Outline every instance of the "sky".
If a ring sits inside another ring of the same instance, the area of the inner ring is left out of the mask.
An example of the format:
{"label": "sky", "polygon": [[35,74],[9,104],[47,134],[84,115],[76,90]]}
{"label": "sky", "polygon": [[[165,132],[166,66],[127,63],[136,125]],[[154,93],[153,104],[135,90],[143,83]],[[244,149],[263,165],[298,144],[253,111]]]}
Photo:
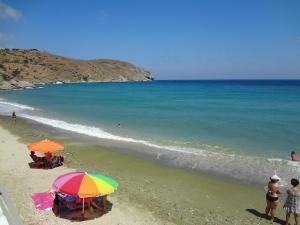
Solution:
{"label": "sky", "polygon": [[150,71],[156,79],[300,79],[300,0],[147,0],[75,0],[0,0],[0,47],[17,48],[37,48],[55,54],[78,59],[88,59],[107,58],[127,61]]}

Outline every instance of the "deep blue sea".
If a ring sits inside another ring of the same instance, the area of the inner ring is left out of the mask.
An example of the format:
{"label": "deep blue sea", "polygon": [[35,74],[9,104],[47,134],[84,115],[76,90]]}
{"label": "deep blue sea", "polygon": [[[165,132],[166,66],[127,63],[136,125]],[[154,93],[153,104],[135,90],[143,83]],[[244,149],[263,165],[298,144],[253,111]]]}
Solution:
{"label": "deep blue sea", "polygon": [[156,148],[161,147],[171,151],[187,152],[226,155],[257,157],[272,159],[289,159],[290,151],[294,150],[300,154],[300,81],[292,80],[278,80],[274,81],[258,80],[207,80],[203,81],[163,81],[128,83],[94,83],[47,85],[40,88],[15,91],[0,92],[0,112],[10,114],[13,109],[21,116],[46,124],[67,130],[100,138],[136,143]]}

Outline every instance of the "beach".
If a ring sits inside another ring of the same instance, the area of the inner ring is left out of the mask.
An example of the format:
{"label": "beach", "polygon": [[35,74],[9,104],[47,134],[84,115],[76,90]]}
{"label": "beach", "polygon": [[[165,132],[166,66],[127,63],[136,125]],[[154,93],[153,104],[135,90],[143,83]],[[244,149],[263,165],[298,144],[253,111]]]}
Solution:
{"label": "beach", "polygon": [[[0,167],[1,175],[1,180],[4,186],[15,205],[22,221],[26,224],[72,224],[72,222],[56,217],[52,211],[46,212],[41,212],[36,210],[30,196],[37,192],[44,192],[49,190],[53,181],[58,175],[69,172],[74,171],[74,169],[65,167],[61,167],[50,170],[46,170],[30,169],[27,163],[31,161],[26,146],[18,141],[18,138],[2,128],[0,129],[1,136],[1,154],[0,159],[1,163]],[[172,223],[162,222],[154,217],[153,214],[141,208],[128,204],[117,196],[112,195],[108,200],[114,203],[113,210],[99,219],[82,222],[84,224],[165,224],[170,224]]]}
{"label": "beach", "polygon": [[[251,225],[285,224],[291,210],[282,205],[297,204],[298,194],[289,194],[300,178],[300,110],[299,13],[300,1],[234,1],[173,1],[171,5],[164,1],[96,1],[71,3],[67,1],[0,1],[0,223],[35,225],[49,224],[134,225]],[[274,210],[279,202],[275,221]]]}
{"label": "beach", "polygon": [[[54,215],[52,211],[45,212],[36,210],[30,196],[37,192],[43,192],[49,190],[53,181],[58,175],[75,170],[100,172],[117,180],[120,184],[120,188],[114,193],[110,195],[108,199],[113,205],[111,211],[99,218],[82,222],[84,224],[192,224],[270,224],[267,220],[262,218],[265,205],[264,191],[262,187],[245,185],[230,179],[219,178],[183,170],[165,167],[141,158],[124,154],[76,139],[68,133],[35,125],[24,120],[18,120],[16,124],[12,124],[9,117],[1,117],[1,147],[0,164],[1,179],[24,224],[46,224],[72,224],[69,220],[59,218]],[[27,163],[31,162],[25,143],[46,137],[56,140],[64,144],[66,149],[63,153],[66,158],[65,166],[48,170],[30,169]],[[278,217],[284,219],[283,210],[279,207]]]}

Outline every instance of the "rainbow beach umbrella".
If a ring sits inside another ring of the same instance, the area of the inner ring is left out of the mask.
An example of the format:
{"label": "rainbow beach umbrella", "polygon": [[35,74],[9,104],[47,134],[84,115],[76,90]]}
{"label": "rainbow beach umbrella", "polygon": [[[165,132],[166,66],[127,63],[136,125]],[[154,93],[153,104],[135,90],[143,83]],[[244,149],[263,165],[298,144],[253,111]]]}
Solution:
{"label": "rainbow beach umbrella", "polygon": [[84,172],[70,172],[72,173],[67,173],[60,176],[56,178],[52,185],[55,191],[74,196],[77,196],[81,198],[93,197],[106,195],[114,192],[118,188],[118,183],[114,180],[110,178],[98,173]]}
{"label": "rainbow beach umbrella", "polygon": [[67,173],[60,176],[56,178],[52,185],[55,191],[74,196],[77,196],[83,199],[82,215],[84,216],[84,198],[100,196],[106,195],[114,192],[118,188],[118,183],[114,180],[110,178],[98,173],[84,172],[70,172],[72,173]]}

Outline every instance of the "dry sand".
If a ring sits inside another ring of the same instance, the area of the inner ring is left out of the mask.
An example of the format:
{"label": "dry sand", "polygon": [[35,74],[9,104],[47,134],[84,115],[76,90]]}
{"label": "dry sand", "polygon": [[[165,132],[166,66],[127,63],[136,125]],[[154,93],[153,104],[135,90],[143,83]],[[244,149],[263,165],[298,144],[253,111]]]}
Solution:
{"label": "dry sand", "polygon": [[[17,137],[0,127],[0,164],[1,182],[3,182],[5,188],[14,203],[23,223],[35,225],[40,224],[56,225],[61,224],[73,224],[75,223],[65,219],[56,217],[52,211],[45,212],[36,210],[32,201],[31,195],[36,192],[43,192],[49,190],[53,181],[58,175],[69,172],[74,171],[74,170],[65,167],[61,167],[49,170],[30,169],[27,163],[31,161],[25,145],[19,142]],[[172,224],[157,219],[153,214],[138,206],[134,206],[123,200],[121,201],[113,194],[109,196],[108,200],[113,203],[113,207],[111,211],[101,217],[91,220],[80,222],[80,224],[115,225],[131,225],[168,224]]]}

